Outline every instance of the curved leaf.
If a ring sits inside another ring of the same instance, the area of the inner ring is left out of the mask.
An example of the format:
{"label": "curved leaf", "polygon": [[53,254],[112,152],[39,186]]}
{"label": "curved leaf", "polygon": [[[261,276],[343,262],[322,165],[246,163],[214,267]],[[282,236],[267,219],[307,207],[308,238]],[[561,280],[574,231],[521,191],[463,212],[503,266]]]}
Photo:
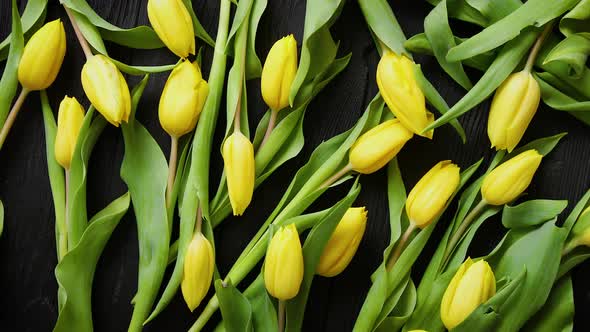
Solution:
{"label": "curved leaf", "polygon": [[[369,28],[376,39],[386,45],[389,49],[398,54],[405,54],[411,57],[411,55],[405,50],[404,43],[406,38],[391,8],[386,0],[359,0],[358,3],[362,11]],[[381,46],[379,46],[380,51],[382,52]]]}
{"label": "curved leaf", "polygon": [[54,332],[87,331],[93,331],[91,303],[92,284],[97,263],[104,248],[112,233],[122,217],[128,209],[130,201],[129,193],[127,193],[114,201],[93,217],[78,244],[71,250],[65,256],[55,269],[56,278],[61,289],[65,290],[65,301],[60,311]]}
{"label": "curved leaf", "polygon": [[194,11],[191,0],[183,0],[183,4],[184,3],[192,19],[194,30],[194,34],[199,38],[212,47],[215,47],[215,43],[214,41],[204,28],[200,22]]}
{"label": "curved leaf", "polygon": [[574,324],[574,294],[571,276],[567,275],[555,283],[547,300],[542,309],[533,316],[521,330],[524,332],[572,332]]}
{"label": "curved leaf", "polygon": [[539,225],[555,218],[567,207],[568,201],[566,200],[546,200],[540,199],[525,202],[515,206],[505,206],[502,215],[502,224],[507,228],[521,228]]}
{"label": "curved leaf", "polygon": [[18,8],[15,0],[12,0],[12,32],[10,38],[10,49],[8,59],[3,72],[2,77],[0,80],[0,128],[4,126],[5,121],[16,93],[18,85],[18,78],[17,73],[20,60],[24,47],[24,39]]}
{"label": "curved leaf", "polygon": [[513,12],[489,26],[479,33],[448,51],[447,59],[450,61],[459,61],[496,48],[514,39],[529,26],[541,27],[553,19],[560,16],[581,0],[572,0],[552,1],[548,2],[545,0],[529,0]]}
{"label": "curved leaf", "polygon": [[553,62],[560,62],[566,64],[568,67],[570,76],[574,78],[580,78],[585,70],[587,58],[590,53],[590,40],[578,34],[574,34],[569,36],[554,47],[544,60],[544,65]]}
{"label": "curved leaf", "polygon": [[444,71],[460,85],[467,90],[472,89],[472,84],[464,70],[461,62],[457,61],[453,62],[446,59],[446,56],[449,50],[456,46],[455,39],[448,22],[447,11],[447,1],[445,0],[439,3],[426,17],[424,21],[424,28],[425,34],[429,41],[434,54]]}
{"label": "curved leaf", "polygon": [[238,291],[231,283],[231,281],[225,282],[219,279],[215,281],[215,292],[219,300],[219,305],[223,320],[224,330],[234,332],[248,332],[252,331],[253,310],[246,296]]}
{"label": "curved leaf", "polygon": [[125,154],[120,172],[121,177],[128,187],[136,218],[139,246],[139,257],[138,290],[133,300],[134,308],[129,331],[141,331],[158,292],[167,265],[170,236],[168,229],[167,211],[165,197],[167,183],[168,167],[165,156],[157,143],[149,133],[134,117],[137,106],[148,80],[147,75],[134,90],[132,94],[133,111],[128,124],[121,124],[125,146]]}
{"label": "curved leaf", "polygon": [[381,323],[375,330],[379,332],[396,331],[400,331],[415,309],[417,299],[416,288],[412,280],[410,278],[401,295],[396,301],[396,305],[393,310]]}
{"label": "curved leaf", "polygon": [[585,37],[590,37],[590,0],[581,0],[578,4],[561,19],[559,26],[560,30],[565,36],[569,36],[573,34],[581,34]]}
{"label": "curved leaf", "polygon": [[[38,25],[43,23],[46,13],[47,4],[48,0],[28,0],[21,19],[22,33],[26,34],[35,30]],[[8,55],[8,50],[11,43],[12,35],[8,35],[0,44],[0,61],[4,60]]]}

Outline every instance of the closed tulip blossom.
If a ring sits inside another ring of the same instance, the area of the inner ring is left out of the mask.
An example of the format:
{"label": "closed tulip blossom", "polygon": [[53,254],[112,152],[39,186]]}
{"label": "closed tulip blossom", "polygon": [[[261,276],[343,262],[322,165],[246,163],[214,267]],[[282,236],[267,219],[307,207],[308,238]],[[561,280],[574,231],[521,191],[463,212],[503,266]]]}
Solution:
{"label": "closed tulip blossom", "polygon": [[163,90],[159,105],[159,118],[162,128],[170,135],[178,138],[194,129],[207,97],[209,90],[208,84],[202,77],[200,69],[197,64],[194,64],[189,61],[184,61],[173,70],[170,75]]}
{"label": "closed tulip blossom", "polygon": [[489,115],[488,126],[488,135],[491,142],[492,146],[499,150],[506,149],[511,152],[518,144],[537,110],[541,97],[540,88],[537,82],[529,71],[523,71],[510,75],[497,90],[493,99]]}
{"label": "closed tulip blossom", "polygon": [[480,305],[488,301],[496,292],[496,283],[494,273],[489,265],[486,261],[482,260],[475,262],[475,264],[469,257],[459,268],[449,284],[442,298],[440,312],[442,321],[447,329],[451,330],[460,324]]}
{"label": "closed tulip blossom", "polygon": [[361,241],[366,227],[367,217],[367,210],[363,207],[348,209],[342,219],[338,224],[331,236],[323,251],[317,268],[316,273],[325,277],[332,277],[341,273],[349,264],[356,252]]}
{"label": "closed tulip blossom", "polygon": [[301,244],[297,230],[294,224],[289,224],[288,226],[282,227],[274,234],[268,246],[264,269],[264,280],[267,291],[274,297],[283,301],[288,300],[294,297],[298,294],[303,279],[304,267],[304,262]]}
{"label": "closed tulip blossom", "polygon": [[490,172],[484,179],[481,189],[483,199],[487,204],[496,205],[502,205],[510,202],[514,200],[525,191],[530,184],[534,175],[540,164],[543,156],[535,150],[531,149],[521,153],[500,165]]}
{"label": "closed tulip blossom", "polygon": [[251,202],[253,194],[255,182],[255,163],[253,146],[249,139],[240,132],[235,132],[227,138],[223,146],[223,157],[229,195],[234,215],[238,216],[242,215]]}
{"label": "closed tulip blossom", "polygon": [[590,207],[587,207],[579,216],[570,233],[568,241],[563,251],[563,255],[567,254],[577,247],[582,246],[590,247]]}
{"label": "closed tulip blossom", "polygon": [[118,127],[121,122],[127,122],[131,112],[131,104],[129,88],[122,74],[110,59],[102,55],[94,55],[88,59],[82,70],[82,82],[83,88],[88,98],[93,105],[105,118],[108,121],[115,126]]}
{"label": "closed tulip blossom", "polygon": [[373,173],[380,169],[392,160],[403,147],[408,140],[412,138],[413,134],[398,119],[393,119],[385,122],[373,128],[362,135],[357,140],[351,148],[349,154],[349,159],[352,169],[358,173],[367,174]]}
{"label": "closed tulip blossom", "polygon": [[27,43],[24,49],[18,68],[18,77],[19,81],[25,89],[32,91],[46,89],[54,82],[59,72],[63,62],[66,50],[66,37],[63,24],[59,19],[47,23],[34,34]]}
{"label": "closed tulip blossom", "polygon": [[60,104],[58,113],[57,130],[55,141],[55,157],[57,161],[63,168],[68,169],[70,168],[72,157],[77,143],[78,137],[84,118],[84,110],[75,97],[70,98],[66,96]]}
{"label": "closed tulip blossom", "polygon": [[184,263],[184,271],[181,286],[182,293],[186,303],[191,311],[197,308],[209,290],[214,270],[214,255],[212,246],[207,238],[199,231],[193,238],[186,252]]}
{"label": "closed tulip blossom", "polygon": [[431,224],[435,218],[439,216],[450,199],[456,190],[460,182],[460,170],[458,166],[447,160],[448,161],[441,161],[425,174],[414,187],[408,196],[406,203],[406,211],[409,218],[416,226],[422,229]]}
{"label": "closed tulip blossom", "polygon": [[379,90],[388,107],[404,126],[409,129],[412,133],[430,138],[432,138],[432,131],[426,133],[422,133],[425,128],[433,121],[433,117],[431,113],[427,112],[426,107],[425,97],[416,80],[415,73],[415,63],[407,57],[388,51],[383,54],[377,68],[377,73],[376,77]]}
{"label": "closed tulip blossom", "polygon": [[161,40],[173,53],[182,58],[186,58],[191,54],[195,54],[195,39],[192,19],[182,0],[149,0],[147,6],[148,16],[150,23]]}

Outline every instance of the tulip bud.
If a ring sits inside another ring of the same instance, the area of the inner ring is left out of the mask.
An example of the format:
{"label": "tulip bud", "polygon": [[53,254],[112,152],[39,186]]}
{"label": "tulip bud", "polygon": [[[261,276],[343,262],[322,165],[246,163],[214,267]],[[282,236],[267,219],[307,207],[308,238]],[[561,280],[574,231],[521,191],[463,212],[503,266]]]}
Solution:
{"label": "tulip bud", "polygon": [[332,277],[341,273],[349,264],[356,252],[365,231],[367,218],[367,211],[364,206],[359,208],[349,208],[335,229],[324,249],[317,267],[316,273],[325,277]]}
{"label": "tulip bud", "polygon": [[58,19],[46,24],[33,34],[24,48],[18,69],[18,78],[23,87],[32,91],[43,90],[49,87],[55,80],[63,62],[66,50],[66,37],[63,23]]}
{"label": "tulip bud", "polygon": [[481,189],[482,197],[488,204],[495,205],[502,205],[512,201],[524,192],[531,182],[533,177],[541,162],[543,156],[533,149],[523,152],[498,166],[485,177]]}
{"label": "tulip bud", "polygon": [[415,63],[404,55],[398,55],[392,52],[386,52],[381,58],[377,70],[377,82],[380,92],[388,107],[401,122],[408,129],[415,134],[426,137],[432,138],[432,132],[426,133],[422,133],[425,128],[434,120],[432,114],[427,112],[425,102],[425,97],[418,84],[415,77]]}
{"label": "tulip bud", "polygon": [[427,172],[418,182],[411,191],[406,202],[406,211],[409,218],[416,226],[422,229],[428,226],[434,219],[440,215],[449,200],[457,188],[460,182],[460,168],[449,160],[440,162]]}
{"label": "tulip bud", "polygon": [[255,180],[255,166],[254,151],[252,143],[241,132],[236,132],[227,138],[223,146],[223,156],[229,195],[234,215],[238,216],[242,215],[245,210],[249,205],[253,195]]}
{"label": "tulip bud", "polygon": [[195,40],[192,19],[182,0],[149,0],[147,6],[148,16],[150,23],[161,40],[173,53],[182,58],[186,58],[191,54],[195,54]]}
{"label": "tulip bud", "polygon": [[182,293],[186,303],[191,311],[197,308],[209,290],[214,270],[214,253],[211,244],[203,234],[199,232],[193,238],[187,250],[184,261],[184,272],[181,287]]}
{"label": "tulip bud", "polygon": [[117,127],[122,121],[127,122],[131,112],[131,105],[129,88],[122,74],[110,59],[102,55],[95,55],[88,59],[82,70],[81,76],[83,88],[88,98],[95,108],[112,124]]}
{"label": "tulip bud", "polygon": [[537,110],[541,98],[539,85],[530,72],[526,71],[521,71],[508,77],[497,90],[493,99],[489,115],[488,126],[488,135],[493,147],[498,150],[503,149],[507,149],[510,153],[518,144]]}
{"label": "tulip bud", "polygon": [[80,129],[84,119],[84,110],[75,97],[70,98],[66,96],[60,104],[58,113],[57,132],[56,134],[54,151],[56,160],[63,168],[68,169],[70,168],[71,161],[76,145]]}
{"label": "tulip bud", "polygon": [[460,267],[449,284],[443,296],[441,304],[441,318],[446,328],[450,330],[462,323],[478,306],[488,301],[496,292],[496,283],[494,274],[488,263],[483,260],[475,262],[475,264],[469,257]]}
{"label": "tulip bud", "polygon": [[293,35],[289,35],[277,41],[272,47],[269,52],[263,67],[261,79],[261,89],[263,98],[267,105],[274,111],[278,111],[289,106],[289,98],[291,87],[297,71],[297,44]]}
{"label": "tulip bud", "polygon": [[349,154],[349,160],[354,171],[364,174],[369,174],[375,172],[384,166],[394,158],[404,145],[413,135],[398,119],[389,120],[371,129],[358,138],[351,148]]}
{"label": "tulip bud", "polygon": [[582,245],[590,247],[590,207],[587,207],[580,215],[573,228],[572,229],[570,236],[574,241],[576,246]]}
{"label": "tulip bud", "polygon": [[264,280],[267,291],[274,297],[280,300],[289,300],[297,295],[303,279],[304,267],[304,260],[298,232],[294,224],[289,224],[288,226],[282,227],[275,233],[270,242],[267,251],[264,269]]}
{"label": "tulip bud", "polygon": [[159,118],[162,128],[170,135],[174,137],[179,137],[193,130],[196,124],[205,102],[209,91],[208,83],[202,77],[200,69],[197,64],[194,64],[189,61],[185,61],[172,70],[170,75],[163,90],[159,105]]}

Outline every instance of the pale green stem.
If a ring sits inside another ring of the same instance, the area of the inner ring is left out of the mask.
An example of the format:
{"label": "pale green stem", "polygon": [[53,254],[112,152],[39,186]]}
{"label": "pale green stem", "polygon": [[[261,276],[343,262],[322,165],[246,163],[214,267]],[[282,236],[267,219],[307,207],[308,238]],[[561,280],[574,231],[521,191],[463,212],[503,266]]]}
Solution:
{"label": "pale green stem", "polygon": [[445,266],[449,257],[464,234],[471,224],[479,215],[485,208],[488,205],[486,201],[482,199],[468,215],[464,218],[456,232],[453,235],[447,245],[443,259],[444,264]]}
{"label": "pale green stem", "polygon": [[271,113],[268,126],[267,127],[264,137],[258,149],[260,150],[265,145],[269,138],[276,124],[276,122],[277,116],[279,111],[271,110]]}
{"label": "pale green stem", "polygon": [[67,14],[73,28],[76,36],[83,51],[87,59],[92,58],[93,54],[89,45],[83,34],[80,29],[77,22],[74,17],[69,8],[64,5],[64,8]]}
{"label": "pale green stem", "polygon": [[390,271],[401,255],[406,246],[406,245],[412,234],[416,230],[417,226],[411,221],[408,227],[400,239],[396,246],[394,251],[390,257],[386,265],[386,270]]}
{"label": "pale green stem", "polygon": [[169,162],[168,183],[167,181],[166,201],[168,209],[172,203],[172,194],[174,186],[175,179],[177,167],[178,142],[178,138],[174,136],[171,136],[171,144]]}
{"label": "pale green stem", "polygon": [[10,111],[8,116],[0,133],[0,149],[1,149],[10,131],[27,96],[30,91],[24,87],[23,87],[15,103]]}
{"label": "pale green stem", "polygon": [[530,73],[533,67],[539,52],[543,44],[543,43],[551,30],[553,26],[553,21],[551,22],[546,24],[546,25],[540,36],[537,39],[530,53],[526,63],[525,68],[524,70]]}
{"label": "pale green stem", "polygon": [[283,332],[285,329],[285,301],[283,300],[278,300],[278,332]]}

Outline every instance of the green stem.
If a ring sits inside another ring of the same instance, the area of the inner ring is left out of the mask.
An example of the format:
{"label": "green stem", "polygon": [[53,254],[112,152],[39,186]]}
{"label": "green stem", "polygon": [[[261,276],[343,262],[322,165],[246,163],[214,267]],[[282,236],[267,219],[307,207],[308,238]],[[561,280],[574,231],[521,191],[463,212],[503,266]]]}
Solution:
{"label": "green stem", "polygon": [[411,221],[408,227],[402,236],[397,244],[393,253],[390,257],[386,265],[386,270],[390,271],[401,255],[401,254],[405,248],[408,241],[412,234],[417,228],[416,224]]}
{"label": "green stem", "polygon": [[27,96],[30,91],[24,87],[23,87],[21,91],[6,120],[0,132],[0,149],[1,149],[10,131],[25,100]]}
{"label": "green stem", "polygon": [[59,241],[59,261],[61,261],[63,257],[67,254],[68,250],[68,231],[70,227],[69,205],[70,199],[70,170],[66,168],[65,173],[65,210],[64,223],[61,225],[59,225],[60,230]]}
{"label": "green stem", "polygon": [[[235,115],[234,120],[234,133],[241,132],[241,123],[240,123],[242,107],[242,99],[244,91],[245,79],[246,56],[248,36],[248,24],[244,24],[240,29],[237,36],[237,41],[236,50],[239,51],[239,57],[235,57],[235,62],[241,61],[240,84],[238,91],[238,98],[237,102]],[[249,18],[249,11],[247,15]]]}
{"label": "green stem", "polygon": [[285,329],[285,301],[283,300],[278,300],[278,332],[283,332]]}
{"label": "green stem", "polygon": [[486,201],[482,199],[470,213],[464,218],[456,232],[453,235],[450,240],[447,244],[443,258],[443,268],[447,263],[451,254],[462,237],[471,224],[479,215],[485,208],[488,205]]}
{"label": "green stem", "polygon": [[537,39],[527,59],[526,65],[524,70],[530,73],[534,65],[539,52],[546,38],[550,32],[553,26],[553,20],[545,25],[545,27],[541,34]]}
{"label": "green stem", "polygon": [[86,57],[86,59],[88,59],[93,56],[93,54],[89,45],[86,39],[81,31],[75,18],[69,8],[64,5],[64,8],[66,12],[80,45]]}
{"label": "green stem", "polygon": [[271,113],[268,126],[267,127],[264,137],[258,149],[259,151],[265,145],[269,138],[276,124],[277,114],[278,116],[278,111],[272,110],[271,109]]}
{"label": "green stem", "polygon": [[[178,138],[174,136],[171,136],[171,144],[169,162],[169,169],[167,186],[166,197],[166,202],[168,209],[172,203],[172,196],[177,167],[178,143]],[[173,221],[169,220],[170,224]]]}
{"label": "green stem", "polygon": [[352,164],[348,164],[328,179],[321,185],[320,184],[320,189],[324,189],[327,188],[342,178],[350,172],[352,171]]}

